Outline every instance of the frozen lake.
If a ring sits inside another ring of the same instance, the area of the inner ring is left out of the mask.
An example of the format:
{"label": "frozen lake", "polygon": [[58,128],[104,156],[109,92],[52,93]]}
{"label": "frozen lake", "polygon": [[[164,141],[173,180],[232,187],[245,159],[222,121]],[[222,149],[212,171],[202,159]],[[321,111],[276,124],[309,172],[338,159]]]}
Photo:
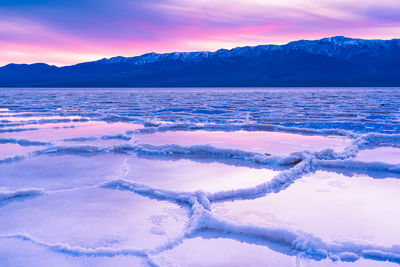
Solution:
{"label": "frozen lake", "polygon": [[150,89],[4,89],[0,90],[0,266],[252,266],[315,267],[325,266],[374,267],[399,266],[400,262],[400,124],[400,88],[242,88]]}

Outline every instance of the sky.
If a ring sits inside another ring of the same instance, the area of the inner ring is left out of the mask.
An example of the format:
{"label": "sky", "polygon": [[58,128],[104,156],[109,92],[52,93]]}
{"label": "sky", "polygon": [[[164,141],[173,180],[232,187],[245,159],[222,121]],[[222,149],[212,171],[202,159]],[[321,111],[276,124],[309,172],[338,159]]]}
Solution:
{"label": "sky", "polygon": [[0,0],[0,66],[10,63],[30,63],[43,62],[60,66],[118,56],[135,56],[150,52],[201,51],[213,51],[223,48],[230,48],[241,46],[267,44],[281,44],[300,39],[319,39],[324,37],[339,36],[372,39],[387,39],[400,38],[400,0],[235,0]]}

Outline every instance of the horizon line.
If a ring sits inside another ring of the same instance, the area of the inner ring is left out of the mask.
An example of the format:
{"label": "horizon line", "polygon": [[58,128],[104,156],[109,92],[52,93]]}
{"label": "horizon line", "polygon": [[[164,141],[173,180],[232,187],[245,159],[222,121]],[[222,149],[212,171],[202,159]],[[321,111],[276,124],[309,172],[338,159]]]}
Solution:
{"label": "horizon line", "polygon": [[133,56],[121,56],[103,57],[96,60],[79,62],[75,64],[67,65],[63,65],[49,64],[44,62],[24,63],[15,63],[11,62],[0,66],[2,68],[11,65],[27,65],[27,66],[39,64],[44,64],[50,66],[59,68],[73,66],[85,63],[95,62],[106,59],[107,60],[114,58],[120,57],[125,58],[133,58],[151,54],[156,54],[161,55],[177,53],[199,53],[203,52],[214,53],[221,50],[226,50],[230,51],[237,48],[253,47],[266,46],[284,46],[294,42],[305,41],[318,41],[326,39],[339,38],[343,38],[356,40],[379,41],[385,41],[400,40],[400,38],[382,39],[370,38],[372,39],[366,38],[357,38],[349,37],[341,35],[335,35],[337,36],[332,36],[315,39],[299,39],[290,41],[286,43],[280,44],[276,44],[272,43],[256,45],[240,46],[234,47],[229,49],[225,48],[221,48],[212,51],[208,50],[183,51],[175,51],[163,53],[154,52],[150,52],[137,55]]}

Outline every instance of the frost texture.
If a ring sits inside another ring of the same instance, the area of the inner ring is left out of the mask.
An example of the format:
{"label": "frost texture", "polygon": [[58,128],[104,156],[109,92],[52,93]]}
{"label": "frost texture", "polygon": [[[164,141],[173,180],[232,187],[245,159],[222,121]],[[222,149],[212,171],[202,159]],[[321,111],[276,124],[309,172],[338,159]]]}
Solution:
{"label": "frost texture", "polygon": [[[320,88],[316,90],[312,88],[244,89],[240,88],[236,89],[169,89],[165,88],[157,89],[103,89],[98,88],[90,90],[70,89],[1,89],[0,94],[2,101],[2,107],[8,107],[13,114],[5,115],[1,118],[0,132],[4,131],[3,127],[13,127],[15,130],[17,125],[34,125],[53,122],[68,121],[84,121],[91,119],[112,122],[118,121],[143,123],[147,120],[147,126],[154,125],[160,122],[216,124],[227,129],[242,124],[255,125],[260,130],[277,127],[281,129],[288,128],[297,131],[303,129],[304,133],[311,132],[351,132],[364,133],[375,132],[391,134],[400,132],[399,117],[400,103],[399,98],[400,92],[398,88],[371,89],[365,88]],[[22,113],[25,118],[31,119],[22,122],[14,121],[15,113]],[[61,116],[74,118],[55,119],[50,116]],[[39,119],[30,118],[39,115],[48,117]]]}
{"label": "frost texture", "polygon": [[31,188],[27,188],[29,189],[22,189],[14,191],[0,191],[0,207],[13,201],[17,201],[32,198],[38,197],[46,193],[43,189]]}
{"label": "frost texture", "polygon": [[[85,157],[103,154],[112,156],[121,154],[148,157],[177,159],[182,158],[196,160],[200,159],[267,168],[286,167],[271,180],[251,187],[216,192],[163,190],[125,179],[126,174],[118,174],[103,183],[77,188],[68,188],[63,191],[97,188],[129,192],[156,200],[167,201],[190,209],[189,223],[181,235],[156,248],[102,247],[87,247],[69,244],[65,242],[52,243],[36,238],[28,233],[0,234],[0,239],[16,239],[31,243],[54,252],[77,257],[112,257],[122,255],[142,258],[151,266],[177,266],[175,260],[161,255],[162,252],[177,247],[186,239],[194,238],[200,233],[211,232],[218,237],[237,239],[241,237],[262,240],[266,246],[284,248],[278,252],[314,260],[329,259],[333,261],[354,262],[362,258],[377,261],[388,261],[400,264],[400,244],[385,245],[359,242],[352,240],[339,240],[328,242],[314,235],[292,227],[267,227],[251,224],[241,224],[218,217],[213,211],[211,203],[252,199],[279,193],[310,172],[325,168],[393,173],[400,173],[400,165],[383,162],[363,162],[355,159],[360,151],[380,147],[400,147],[400,128],[398,124],[400,103],[391,100],[400,95],[398,89],[370,89],[363,91],[332,90],[324,89],[316,95],[312,90],[298,89],[295,95],[292,90],[253,90],[209,91],[205,94],[197,90],[155,91],[136,90],[99,90],[94,93],[64,90],[43,90],[38,93],[23,89],[24,97],[16,96],[14,90],[1,90],[0,95],[4,100],[3,106],[8,106],[14,110],[0,109],[0,144],[16,144],[22,146],[38,146],[37,150],[18,156],[0,159],[0,164],[11,164],[35,157],[52,156],[66,156]],[[315,152],[299,151],[283,157],[237,149],[206,145],[181,146],[173,143],[166,145],[156,145],[137,142],[134,136],[169,131],[193,131],[197,130],[216,131],[257,131],[286,132],[307,135],[342,136],[352,139],[352,143],[341,152],[330,149]],[[84,135],[60,140],[37,141],[11,136],[39,130],[28,125],[60,124],[48,126],[61,131],[75,126],[62,124],[100,119],[109,122],[129,122],[142,123],[142,129],[124,131],[118,134],[106,135],[99,133],[98,137]],[[16,190],[0,189],[0,208],[16,201],[26,201],[49,194],[55,194],[63,190],[51,191],[35,188],[25,188]],[[116,145],[100,145],[106,140],[118,140],[124,143]],[[363,104],[367,98],[369,105],[355,105],[354,102]],[[248,106],[249,99],[263,101],[251,101],[255,105]],[[64,118],[51,118],[51,116],[71,116]],[[314,119],[304,120],[304,114]],[[110,103],[103,99],[113,99]],[[83,143],[74,145],[68,142]],[[37,119],[33,116],[46,117]]]}

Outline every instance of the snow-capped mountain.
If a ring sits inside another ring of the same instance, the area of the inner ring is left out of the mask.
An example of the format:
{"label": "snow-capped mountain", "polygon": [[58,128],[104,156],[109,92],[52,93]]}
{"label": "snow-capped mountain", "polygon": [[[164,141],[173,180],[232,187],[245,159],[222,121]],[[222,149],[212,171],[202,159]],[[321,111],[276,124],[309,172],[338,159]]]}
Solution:
{"label": "snow-capped mountain", "polygon": [[121,56],[109,58],[109,59],[105,58],[95,62],[106,64],[121,63],[129,63],[137,65],[141,65],[166,60],[177,60],[185,62],[198,62],[208,57],[212,52],[205,51],[203,52],[178,52],[161,54],[155,53],[148,53],[140,56],[132,57],[121,57]]}
{"label": "snow-capped mountain", "polygon": [[337,57],[348,58],[355,55],[359,54],[368,53],[373,53],[375,54],[389,52],[394,49],[400,49],[400,39],[386,40],[368,40],[347,38],[342,36],[326,38],[316,41],[300,41],[292,42],[285,46],[285,50],[297,50],[304,51],[311,54],[326,55],[324,56]]}
{"label": "snow-capped mountain", "polygon": [[285,45],[264,45],[252,47],[240,47],[228,50],[224,48],[214,52],[205,51],[199,52],[178,52],[161,54],[155,53],[150,53],[134,57],[115,57],[63,67],[57,67],[44,64],[11,64],[0,68],[0,86],[400,86],[400,39],[386,40],[373,40],[355,39],[338,36],[314,41],[304,40],[291,42]]}
{"label": "snow-capped mountain", "polygon": [[264,53],[281,51],[279,52],[301,51],[313,54],[335,57],[342,57],[347,58],[357,54],[372,52],[385,52],[395,48],[399,49],[400,45],[400,39],[388,40],[368,40],[347,38],[342,36],[336,36],[315,41],[303,40],[291,42],[285,45],[263,45],[251,47],[239,47],[229,50],[225,49],[221,49],[215,52],[204,51],[200,52],[178,52],[161,54],[155,53],[150,53],[134,57],[114,57],[107,59],[105,58],[96,62],[107,64],[120,63],[131,63],[136,65],[140,65],[167,60],[177,60],[185,62],[193,62],[197,63],[203,60],[211,58],[223,58],[240,56],[249,57],[259,56]]}

